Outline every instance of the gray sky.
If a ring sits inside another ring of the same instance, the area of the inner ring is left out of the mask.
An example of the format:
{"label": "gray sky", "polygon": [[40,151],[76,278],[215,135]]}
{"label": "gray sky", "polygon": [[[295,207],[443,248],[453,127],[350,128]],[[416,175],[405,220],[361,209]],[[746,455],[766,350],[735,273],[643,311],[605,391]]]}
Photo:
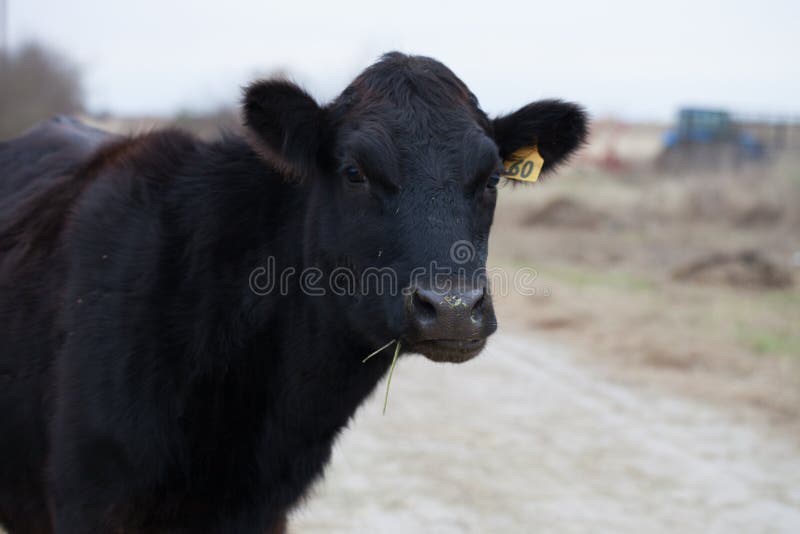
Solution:
{"label": "gray sky", "polygon": [[741,112],[800,113],[800,64],[795,53],[800,49],[800,2],[796,0],[730,1],[675,0],[654,3],[643,0],[595,1],[554,0],[549,2],[485,0],[479,2],[419,0],[393,2],[338,0],[328,2],[228,0],[158,1],[62,0],[8,0],[11,45],[35,38],[62,49],[83,67],[90,109],[126,114],[173,113],[180,109],[206,109],[237,102],[241,86],[256,75],[282,68],[323,101],[336,95],[354,75],[384,52],[393,49],[433,56],[447,64],[471,87],[488,113],[506,111],[541,97],[560,97],[582,102],[594,115],[641,119],[669,119],[677,106],[685,103],[722,106]]}

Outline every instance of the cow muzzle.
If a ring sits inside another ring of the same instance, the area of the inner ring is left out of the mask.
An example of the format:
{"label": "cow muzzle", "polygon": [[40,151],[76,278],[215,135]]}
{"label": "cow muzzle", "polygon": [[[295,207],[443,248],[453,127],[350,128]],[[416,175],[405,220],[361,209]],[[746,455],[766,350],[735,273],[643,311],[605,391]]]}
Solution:
{"label": "cow muzzle", "polygon": [[458,363],[466,361],[477,355],[484,348],[487,338],[498,328],[490,296],[484,287],[475,288],[451,289],[444,291],[419,287],[410,289],[406,297],[406,310],[409,329],[406,342],[411,350],[422,354],[432,360]]}

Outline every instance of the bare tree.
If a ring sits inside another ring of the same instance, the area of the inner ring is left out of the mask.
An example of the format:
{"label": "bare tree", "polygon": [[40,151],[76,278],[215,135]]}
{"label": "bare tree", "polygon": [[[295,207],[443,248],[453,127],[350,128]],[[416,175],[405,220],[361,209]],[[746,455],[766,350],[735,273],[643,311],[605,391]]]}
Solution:
{"label": "bare tree", "polygon": [[59,113],[73,114],[83,110],[83,96],[80,73],[74,64],[56,52],[36,43],[29,43],[15,50],[0,54],[0,139],[7,138],[18,134],[37,122]]}

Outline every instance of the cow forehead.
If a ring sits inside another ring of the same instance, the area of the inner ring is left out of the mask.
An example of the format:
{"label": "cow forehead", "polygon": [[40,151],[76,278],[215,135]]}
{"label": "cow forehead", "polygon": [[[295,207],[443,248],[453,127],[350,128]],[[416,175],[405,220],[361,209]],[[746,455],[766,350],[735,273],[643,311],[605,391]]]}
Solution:
{"label": "cow forehead", "polygon": [[394,179],[403,182],[421,176],[449,178],[465,173],[475,173],[477,168],[494,166],[498,159],[497,148],[490,135],[490,123],[466,85],[444,66],[429,58],[390,56],[361,73],[331,106],[330,111],[336,123],[338,154],[344,159],[349,158],[394,175]]}
{"label": "cow forehead", "polygon": [[475,148],[489,139],[488,134],[470,117],[454,113],[420,113],[410,110],[394,109],[386,113],[364,114],[345,124],[340,130],[340,140],[345,147],[357,147],[361,145],[381,147],[391,150],[418,149],[425,147],[439,147],[452,151]]}
{"label": "cow forehead", "polygon": [[338,152],[339,158],[343,163],[353,163],[365,166],[365,170],[380,171],[399,183],[421,176],[444,179],[457,178],[465,174],[488,173],[500,163],[497,147],[492,139],[472,121],[453,121],[440,125],[411,120],[403,122],[372,120],[365,120],[349,126],[340,143]]}
{"label": "cow forehead", "polygon": [[339,124],[352,129],[369,128],[386,130],[392,135],[406,136],[411,135],[423,136],[428,135],[452,134],[469,129],[480,129],[488,132],[488,122],[482,121],[483,117],[463,101],[449,99],[444,95],[437,95],[437,99],[428,99],[425,95],[415,94],[409,95],[405,98],[399,98],[391,93],[385,94],[376,94],[372,91],[369,96],[361,96],[357,102],[351,103],[344,109],[338,111]]}

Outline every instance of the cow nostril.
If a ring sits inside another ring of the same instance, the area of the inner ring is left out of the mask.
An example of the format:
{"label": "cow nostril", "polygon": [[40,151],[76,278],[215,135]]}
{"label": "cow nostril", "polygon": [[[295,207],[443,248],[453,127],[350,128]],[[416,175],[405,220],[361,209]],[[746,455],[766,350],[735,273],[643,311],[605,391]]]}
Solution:
{"label": "cow nostril", "polygon": [[485,287],[478,298],[475,302],[470,310],[470,320],[474,323],[478,323],[481,321],[486,294]]}
{"label": "cow nostril", "polygon": [[436,318],[437,312],[436,307],[425,295],[421,295],[419,291],[415,291],[412,296],[412,305],[415,315],[420,319],[432,320]]}
{"label": "cow nostril", "polygon": [[471,311],[475,312],[476,310],[480,310],[484,303],[486,295],[486,291],[484,287],[481,291],[480,297],[476,300],[473,306]]}

